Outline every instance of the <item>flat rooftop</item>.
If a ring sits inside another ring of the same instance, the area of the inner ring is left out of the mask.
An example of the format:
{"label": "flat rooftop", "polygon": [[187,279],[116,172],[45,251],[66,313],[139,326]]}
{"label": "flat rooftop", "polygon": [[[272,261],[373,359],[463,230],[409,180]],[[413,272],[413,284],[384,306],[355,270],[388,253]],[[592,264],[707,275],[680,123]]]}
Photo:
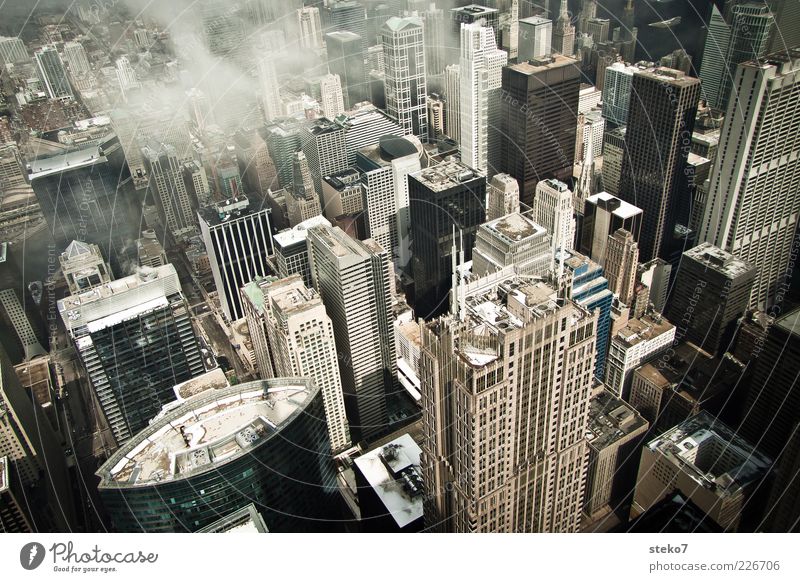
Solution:
{"label": "flat rooftop", "polygon": [[[527,61],[507,66],[513,70],[528,75],[532,75],[542,73],[549,70],[567,66],[576,66],[577,62],[575,59],[561,55],[554,55],[548,58],[544,58],[537,60]],[[520,23],[530,20],[531,19],[521,19]]]}
{"label": "flat rooftop", "polygon": [[800,307],[780,317],[776,320],[775,325],[787,332],[794,335],[800,335]]}
{"label": "flat rooftop", "polygon": [[767,471],[772,461],[761,453],[729,427],[707,412],[701,412],[664,433],[648,443],[646,447],[653,451],[659,451],[666,461],[674,465],[702,486],[720,497],[736,494],[744,487],[760,479]]}
{"label": "flat rooftop", "polygon": [[448,189],[453,188],[481,177],[481,175],[475,170],[457,160],[446,160],[434,166],[410,174],[410,176],[434,192],[440,192]]}
{"label": "flat rooftop", "polygon": [[100,488],[123,488],[155,485],[162,482],[178,480],[215,470],[275,437],[279,438],[280,429],[308,405],[318,390],[307,378],[274,378],[202,392],[157,419],[113,454],[97,473],[101,480]]}
{"label": "flat rooftop", "polygon": [[639,208],[607,192],[603,191],[588,197],[587,202],[609,211],[614,215],[622,219],[627,219],[637,215],[641,215],[643,211]]}
{"label": "flat rooftop", "polygon": [[420,459],[421,449],[409,434],[404,434],[382,446],[371,450],[355,459],[354,463],[365,478],[396,523],[401,528],[423,517],[423,506],[424,492]]}
{"label": "flat rooftop", "polygon": [[281,231],[273,236],[273,242],[277,248],[286,248],[299,243],[305,243],[307,236],[307,230],[315,226],[323,226],[332,227],[331,223],[322,215],[318,215],[299,223],[292,228]]}
{"label": "flat rooftop", "polygon": [[689,76],[685,72],[665,67],[654,67],[656,68],[638,69],[635,74],[665,83],[677,87],[687,87],[700,83],[700,79]]}
{"label": "flat rooftop", "polygon": [[234,512],[226,516],[199,530],[198,533],[232,533],[236,534],[245,533],[268,533],[269,531],[261,515],[252,503],[245,507]]}
{"label": "flat rooftop", "polygon": [[226,376],[221,368],[215,368],[207,372],[175,386],[174,389],[176,396],[179,400],[186,400],[199,394],[207,390],[215,390],[225,388],[230,385]]}
{"label": "flat rooftop", "polygon": [[511,243],[518,242],[524,239],[546,235],[547,233],[546,229],[529,218],[518,212],[516,212],[491,221],[480,227],[486,229],[502,238],[507,242]]}
{"label": "flat rooftop", "polygon": [[75,150],[71,150],[54,156],[36,159],[28,163],[28,168],[29,176],[31,181],[66,171],[90,167],[97,163],[103,163],[107,162],[107,158],[101,154],[100,148],[96,145],[89,147]]}
{"label": "flat rooftop", "polygon": [[710,269],[722,274],[729,278],[735,278],[750,273],[755,274],[755,268],[748,263],[721,249],[707,242],[705,242],[683,253],[684,258],[689,258],[704,266],[706,269]]}
{"label": "flat rooftop", "polygon": [[217,226],[227,222],[259,212],[265,209],[269,210],[266,206],[261,207],[245,195],[241,195],[199,209],[198,213],[205,222],[211,227]]}
{"label": "flat rooftop", "polygon": [[648,428],[648,423],[634,408],[605,389],[590,400],[589,405],[587,433],[586,437],[589,445],[599,451],[634,433],[643,433]]}
{"label": "flat rooftop", "polygon": [[664,334],[674,333],[675,326],[662,316],[645,315],[640,318],[630,319],[626,325],[614,336],[613,341],[621,343],[627,347],[631,347],[643,342],[651,340]]}

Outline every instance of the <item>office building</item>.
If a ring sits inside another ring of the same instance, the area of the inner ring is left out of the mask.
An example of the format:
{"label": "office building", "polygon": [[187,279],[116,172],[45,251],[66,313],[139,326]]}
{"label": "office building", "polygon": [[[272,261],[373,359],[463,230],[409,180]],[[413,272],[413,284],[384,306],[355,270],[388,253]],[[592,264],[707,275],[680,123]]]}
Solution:
{"label": "office building", "polygon": [[397,120],[392,118],[372,104],[365,103],[355,110],[337,118],[335,122],[344,128],[348,167],[355,166],[357,152],[363,148],[378,144],[383,136],[391,135],[400,137],[409,133],[399,126]]}
{"label": "office building", "polygon": [[40,78],[45,88],[50,99],[61,99],[70,100],[74,99],[74,94],[68,79],[66,70],[63,62],[55,46],[45,46],[34,53],[36,63]]}
{"label": "office building", "polygon": [[67,284],[69,294],[74,295],[101,285],[114,279],[110,266],[105,260],[99,247],[95,244],[72,241],[59,258],[62,274]]}
{"label": "office building", "polygon": [[683,253],[680,266],[675,276],[673,289],[666,313],[668,318],[678,326],[680,339],[691,341],[708,352],[721,354],[729,350],[737,321],[746,311],[756,275],[756,269],[751,265],[709,243],[704,243]]}
{"label": "office building", "polygon": [[315,186],[307,158],[301,150],[294,154],[293,165],[293,176],[292,185],[286,194],[286,201],[287,217],[291,228],[300,223],[321,214],[320,197]]}
{"label": "office building", "polygon": [[275,66],[276,55],[269,53],[258,60],[257,68],[259,85],[259,93],[263,117],[266,122],[270,123],[281,115],[282,106],[282,102],[280,94],[280,85]]}
{"label": "office building", "polygon": [[309,170],[312,178],[315,192],[319,195],[322,189],[322,179],[326,176],[348,168],[345,129],[339,124],[322,117],[300,130],[300,144]]}
{"label": "office building", "polygon": [[444,95],[446,102],[445,124],[448,137],[458,142],[460,138],[460,79],[461,73],[459,64],[452,64],[446,66],[444,74]]}
{"label": "office building", "polygon": [[267,257],[273,254],[272,228],[270,221],[270,209],[262,207],[255,201],[241,195],[209,207],[201,208],[198,212],[201,234],[208,254],[215,285],[224,314],[231,323],[245,317],[241,302],[240,289],[247,283],[268,273]]}
{"label": "office building", "polygon": [[278,277],[283,279],[295,274],[300,274],[305,285],[310,288],[313,284],[307,240],[308,228],[319,225],[330,227],[331,224],[322,214],[300,223],[290,229],[279,232],[273,238],[275,249],[274,262]]}
{"label": "office building", "polygon": [[0,36],[0,62],[4,65],[21,63],[30,61],[24,42],[18,37],[10,37]]}
{"label": "office building", "polygon": [[563,181],[571,179],[573,167],[576,129],[576,116],[580,87],[580,70],[575,60],[561,55],[548,60],[525,62],[503,68],[501,118],[502,138],[501,143],[501,170],[517,179],[521,189],[521,201],[528,206],[532,205],[537,183],[541,180],[555,178]]}
{"label": "office building", "polygon": [[341,83],[344,99],[344,106],[346,111],[350,111],[357,104],[368,100],[368,87],[366,83],[364,65],[365,58],[361,36],[349,31],[335,31],[325,35],[325,40],[327,51],[328,67],[330,72],[339,76]]}
{"label": "office building", "polygon": [[647,421],[625,402],[604,389],[592,397],[589,403],[587,437],[588,463],[583,511],[591,520],[611,512],[627,498],[630,488],[630,484],[635,482],[636,465],[640,443],[649,426]]}
{"label": "office building", "polygon": [[299,34],[299,47],[309,49],[318,49],[323,46],[322,27],[319,8],[314,6],[305,6],[296,10],[296,17]]}
{"label": "office building", "polygon": [[125,55],[116,60],[116,71],[117,79],[123,98],[127,100],[129,92],[132,90],[142,88],[136,73],[129,60]]}
{"label": "office building", "polygon": [[408,175],[411,216],[412,272],[415,285],[413,308],[417,317],[428,319],[445,312],[451,287],[453,249],[455,244],[454,235],[460,242],[459,252],[463,252],[464,261],[471,260],[478,226],[485,221],[486,187],[486,178],[457,161],[449,160]]}
{"label": "office building", "polygon": [[426,62],[426,73],[430,76],[437,76],[442,75],[448,63],[458,59],[451,58],[458,48],[450,46],[451,40],[458,37],[451,34],[451,22],[444,9],[433,3],[429,3],[424,11],[420,11],[420,16],[424,17],[424,46]]}
{"label": "office building", "polygon": [[175,268],[169,264],[156,269],[140,268],[137,273],[63,299],[58,302],[59,313],[70,337],[73,341],[106,420],[118,444],[122,444],[147,425],[163,405],[174,400],[173,386],[203,372],[203,362]]}
{"label": "office building", "polygon": [[765,60],[742,63],[736,71],[735,85],[740,88],[738,98],[730,102],[708,188],[705,217],[698,239],[713,244],[756,267],[757,273],[749,304],[763,309],[779,303],[791,277],[790,261],[797,248],[795,239],[800,203],[800,177],[795,170],[796,165],[793,161],[800,153],[800,142],[792,138],[800,121],[800,100],[795,98],[800,82],[800,51],[794,50],[787,54],[778,54]]}
{"label": "office building", "polygon": [[196,230],[191,201],[183,178],[182,167],[175,148],[167,144],[152,143],[142,149],[148,176],[149,190],[159,209],[159,214],[163,217],[166,226],[170,233],[177,239],[195,234]]}
{"label": "office building", "polygon": [[633,370],[645,362],[656,357],[672,346],[676,334],[676,330],[674,325],[657,313],[652,313],[638,318],[632,318],[628,320],[625,326],[612,336],[609,347],[606,370],[605,383],[609,391],[618,397],[628,399]]}
{"label": "office building", "polygon": [[626,399],[659,432],[675,426],[702,411],[733,421],[738,421],[738,406],[735,391],[743,379],[744,365],[727,354],[716,358],[690,342],[683,342],[665,351],[634,369],[630,379],[630,391]]}
{"label": "office building", "polygon": [[747,503],[771,464],[771,460],[761,453],[733,430],[711,415],[703,412],[687,420],[652,440],[643,447],[631,514],[632,518],[638,517],[676,489],[682,493],[724,531],[736,531],[748,508]]}
{"label": "office building", "polygon": [[421,170],[420,154],[413,140],[403,137],[386,136],[381,138],[379,144],[363,148],[357,153],[356,166],[360,173],[366,213],[367,234],[391,254],[389,258],[404,268],[410,260],[410,232],[411,226],[408,176]]}
{"label": "office building", "polygon": [[451,29],[454,37],[458,36],[463,25],[468,25],[477,24],[481,26],[491,28],[495,38],[500,38],[499,18],[501,12],[497,8],[476,4],[469,4],[465,6],[453,8],[450,11]]}
{"label": "office building", "polygon": [[381,40],[384,56],[386,112],[397,119],[400,126],[406,131],[420,138],[423,142],[427,141],[428,135],[427,101],[427,86],[423,35],[424,23],[420,17],[392,17],[381,27]]}
{"label": "office building", "polygon": [[555,254],[557,250],[573,250],[576,231],[576,223],[573,206],[573,194],[564,182],[553,179],[548,179],[539,182],[536,187],[536,195],[533,201],[531,217],[536,223],[542,225],[552,237],[552,253]]}
{"label": "office building", "polygon": [[518,62],[523,63],[530,60],[546,58],[552,54],[552,48],[553,25],[552,21],[541,17],[528,17],[519,20],[518,29]]}
{"label": "office building", "polygon": [[603,268],[589,258],[574,251],[567,251],[561,250],[557,252],[554,260],[557,266],[559,284],[565,296],[591,312],[599,309],[599,314],[596,326],[596,353],[594,361],[594,372],[597,379],[602,380],[604,376],[611,321],[611,307],[613,300],[613,294],[608,287],[608,281],[603,275]]}
{"label": "office building", "polygon": [[136,241],[138,257],[138,266],[154,268],[162,266],[168,263],[167,255],[154,230],[150,229],[142,232],[142,236]]}
{"label": "office building", "polygon": [[201,29],[205,45],[212,56],[225,59],[238,60],[244,57],[246,44],[245,23],[239,6],[232,7],[223,0],[204,0],[197,8],[199,13]]}
{"label": "office building", "polygon": [[321,391],[331,448],[334,453],[347,449],[351,443],[349,428],[346,416],[332,323],[318,294],[304,284],[301,275],[295,274],[285,279],[259,278],[244,285],[241,291],[257,365],[262,378],[289,376],[307,376]]}
{"label": "office building", "polygon": [[[427,493],[424,502],[426,530],[446,532],[577,532],[584,498],[587,413],[592,384],[597,316],[569,300],[560,300],[551,287],[514,276],[510,268],[467,284],[456,293],[451,314],[423,325],[421,359],[423,427],[422,458],[423,476]],[[461,409],[475,411],[475,415],[451,414]],[[556,415],[556,401],[562,407]]]}
{"label": "office building", "polygon": [[313,227],[308,232],[312,277],[333,324],[346,409],[353,441],[371,440],[387,431],[388,423],[386,398],[394,389],[397,366],[390,317],[390,274],[388,253],[371,239],[361,242],[350,237],[337,227]]}
{"label": "office building", "polygon": [[519,185],[515,179],[507,174],[495,174],[489,182],[487,209],[487,214],[486,218],[488,221],[495,220],[509,214],[520,212]]}
{"label": "office building", "polygon": [[568,10],[568,4],[567,0],[561,0],[560,7],[559,16],[554,25],[552,31],[552,52],[570,57],[574,55],[575,39],[576,30],[571,21],[571,15]]}
{"label": "office building", "polygon": [[603,265],[606,276],[609,282],[609,288],[619,299],[624,305],[632,305],[637,279],[638,258],[639,254],[637,243],[630,232],[621,228],[612,235],[608,237],[607,257]]}
{"label": "office building", "polygon": [[740,433],[766,453],[777,458],[792,438],[792,432],[797,421],[796,411],[800,405],[800,391],[797,380],[800,369],[800,310],[796,309],[776,318],[769,328],[766,338],[755,343],[754,356],[758,356],[742,410],[744,413]]}
{"label": "office building", "polygon": [[0,144],[0,192],[4,193],[13,189],[20,188],[26,188],[28,184],[26,177],[27,173],[24,168],[22,156],[20,154],[19,149],[15,143]]}
{"label": "office building", "polygon": [[309,532],[335,529],[332,518],[334,475],[321,391],[309,378],[276,378],[204,390],[166,411],[114,453],[98,470],[100,496],[116,532],[192,532],[216,522],[220,517],[254,504],[273,532]]}
{"label": "office building", "polygon": [[481,276],[499,271],[505,267],[512,266],[517,274],[545,278],[552,268],[553,256],[551,236],[544,227],[537,224],[526,215],[514,212],[497,219],[486,222],[478,227],[473,255],[472,273],[477,276]]}
{"label": "office building", "polygon": [[20,267],[12,246],[6,242],[0,242],[0,323],[4,332],[0,335],[0,344],[5,350],[11,362],[15,364],[46,353],[46,349],[49,345],[48,333],[41,311],[24,282],[23,272]]}
{"label": "office building", "polygon": [[620,196],[620,185],[623,161],[627,153],[625,143],[626,127],[622,126],[612,130],[604,132],[603,159],[602,170],[601,174],[603,189],[610,194],[614,196]]}
{"label": "office building", "polygon": [[642,235],[639,239],[640,260],[647,261],[657,257],[668,258],[673,250],[676,224],[688,222],[689,200],[682,200],[681,194],[686,192],[684,173],[691,143],[685,136],[691,136],[699,97],[700,81],[673,69],[657,68],[652,71],[638,71],[634,74],[625,139],[626,154],[623,161],[619,192],[620,198],[642,209]]}
{"label": "office building", "polygon": [[364,5],[358,2],[350,0],[330,0],[321,8],[320,13],[322,18],[323,32],[326,34],[337,31],[348,31],[361,36],[362,50],[367,50],[367,26],[366,13]]}
{"label": "office building", "polygon": [[301,146],[300,138],[301,122],[292,118],[278,120],[267,128],[266,139],[270,155],[275,165],[280,186],[284,189],[293,183],[293,162],[294,154]]}
{"label": "office building", "polygon": [[357,217],[363,220],[364,208],[364,199],[360,177],[360,172],[354,168],[350,168],[324,177],[322,185],[322,211],[326,218],[333,221],[344,215]]}
{"label": "office building", "polygon": [[421,531],[424,525],[423,510],[424,487],[422,481],[421,448],[408,433],[403,435],[381,446],[366,452],[354,460],[354,468],[361,518],[364,530],[370,532],[387,532],[392,533]]}
{"label": "office building", "polygon": [[641,232],[642,210],[606,192],[601,192],[587,198],[585,202],[582,232],[579,247],[580,252],[587,255],[593,260],[605,266],[610,237],[621,228],[631,233],[634,242],[638,242]]}
{"label": "office building", "polygon": [[640,63],[636,65],[632,65],[620,62],[614,62],[605,68],[602,96],[602,114],[606,121],[616,127],[627,125],[633,79],[635,72],[641,70],[653,70],[645,63]]}
{"label": "office building", "polygon": [[726,110],[731,96],[735,101],[741,98],[736,80],[737,67],[742,63],[764,57],[768,50],[770,38],[775,27],[775,16],[766,2],[738,2],[725,8],[724,14],[715,6],[713,6],[704,47],[699,75],[702,82],[703,97],[710,106],[717,109]]}
{"label": "office building", "polygon": [[35,523],[29,512],[24,489],[8,461],[8,457],[2,456],[0,460],[0,533],[33,533]]}
{"label": "office building", "polygon": [[323,115],[330,119],[342,114],[345,109],[343,93],[340,77],[335,74],[329,74],[321,77],[319,81],[320,87],[320,96],[322,111]]}
{"label": "office building", "polygon": [[459,65],[460,77],[459,103],[460,123],[459,131],[461,161],[468,166],[485,173],[492,175],[498,171],[500,146],[500,115],[502,68],[507,64],[507,52],[497,48],[492,27],[474,23],[460,27],[460,45],[461,49]]}
{"label": "office building", "polygon": [[431,93],[428,97],[428,114],[430,139],[434,143],[446,137],[446,127],[445,123],[446,109],[446,104],[444,98],[437,93]]}
{"label": "office building", "polygon": [[86,52],[82,44],[77,41],[73,41],[64,43],[63,56],[70,73],[74,77],[80,77],[91,72],[91,69]]}

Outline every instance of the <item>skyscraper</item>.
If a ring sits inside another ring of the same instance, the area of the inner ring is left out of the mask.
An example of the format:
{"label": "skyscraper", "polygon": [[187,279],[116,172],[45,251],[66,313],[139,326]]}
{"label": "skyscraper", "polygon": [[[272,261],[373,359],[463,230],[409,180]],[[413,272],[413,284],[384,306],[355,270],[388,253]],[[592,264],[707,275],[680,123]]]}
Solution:
{"label": "skyscraper", "polygon": [[321,214],[320,197],[315,187],[307,159],[303,152],[299,151],[294,154],[293,165],[293,178],[292,185],[286,195],[286,204],[289,223],[291,227]]}
{"label": "skyscraper", "polygon": [[321,390],[331,447],[334,454],[350,446],[351,438],[346,416],[333,327],[320,297],[315,291],[307,288],[298,273],[285,279],[256,279],[242,287],[242,297],[259,370],[262,377],[301,376],[310,378]]}
{"label": "skyscraper", "polygon": [[274,54],[267,54],[258,60],[258,74],[261,105],[265,121],[269,123],[281,115],[281,108],[282,104],[279,91],[280,87],[275,68],[275,58]]}
{"label": "skyscraper", "polygon": [[183,400],[175,407],[164,412],[112,455],[98,470],[100,496],[116,532],[179,532],[196,531],[217,521],[220,517],[254,504],[273,532],[328,531],[336,528],[333,495],[335,479],[323,405],[322,390],[309,379],[292,377],[255,381],[227,387],[211,387]]}
{"label": "skyscraper", "polygon": [[561,0],[559,16],[554,25],[552,35],[552,52],[570,57],[574,55],[575,35],[575,28],[571,22],[571,17],[568,8],[568,4],[567,0]]}
{"label": "skyscraper", "polygon": [[204,372],[203,362],[175,268],[169,264],[155,269],[140,268],[137,273],[63,299],[58,302],[59,314],[76,348],[106,420],[118,444],[122,444],[148,424],[164,405],[174,400],[173,386]]}
{"label": "skyscraper", "polygon": [[796,251],[795,235],[800,204],[800,176],[793,161],[800,153],[797,127],[800,122],[800,101],[796,98],[800,86],[800,51],[794,50],[788,54],[780,53],[762,61],[750,61],[739,66],[734,85],[739,88],[738,98],[730,101],[708,189],[705,216],[698,240],[709,242],[755,266],[758,272],[750,299],[750,305],[764,308],[778,302],[788,284],[791,273],[788,267],[792,253]]}
{"label": "skyscraper", "polygon": [[201,234],[203,238],[223,311],[231,323],[244,317],[241,301],[240,290],[246,283],[268,273],[267,257],[273,254],[272,228],[270,222],[270,209],[261,206],[255,201],[243,195],[208,207],[201,208],[198,212]]}
{"label": "skyscraper", "polygon": [[347,31],[355,33],[361,37],[362,46],[362,50],[367,50],[367,26],[365,6],[361,3],[353,0],[331,0],[322,7],[321,11],[323,30],[325,34],[336,31]]}
{"label": "skyscraper", "polygon": [[320,77],[320,84],[321,104],[323,115],[332,120],[343,113],[345,109],[343,91],[341,81],[339,75],[335,74],[328,74]]}
{"label": "skyscraper", "polygon": [[0,348],[4,349],[11,362],[15,364],[45,353],[48,346],[48,333],[40,310],[25,284],[25,279],[10,244],[6,242],[0,242],[0,324],[4,330],[0,337]]}
{"label": "skyscraper", "polygon": [[536,195],[533,201],[532,210],[532,219],[538,224],[542,225],[552,237],[552,250],[553,256],[559,250],[573,250],[576,232],[576,224],[573,206],[573,194],[569,189],[566,184],[558,180],[548,179],[538,183],[536,187]]}
{"label": "skyscraper", "polygon": [[490,176],[497,171],[499,150],[500,130],[500,105],[502,68],[507,62],[507,53],[497,48],[492,27],[474,23],[468,25],[462,24],[460,31],[461,47],[459,67],[460,73],[460,86],[459,97],[461,162]]}
{"label": "skyscraper", "polygon": [[446,110],[445,123],[447,131],[447,135],[456,142],[460,142],[460,79],[461,73],[459,64],[452,64],[445,67],[444,78],[444,91],[446,102]]}
{"label": "skyscraper", "polygon": [[57,50],[54,46],[44,46],[34,54],[40,78],[47,91],[49,98],[54,99],[65,99],[69,100],[74,99],[74,94],[71,86],[69,82],[64,64]]}
{"label": "skyscraper", "polygon": [[540,59],[548,57],[552,52],[552,21],[541,17],[540,16],[524,18],[519,20],[518,47],[518,61],[520,63],[534,59]]}
{"label": "skyscraper", "polygon": [[164,217],[166,226],[173,236],[177,238],[183,237],[196,232],[191,202],[183,177],[181,164],[177,154],[175,148],[166,144],[152,143],[142,148],[149,179],[149,189],[159,208],[160,214]]}
{"label": "skyscraper", "polygon": [[642,235],[639,240],[640,260],[645,262],[657,257],[668,258],[672,251],[675,227],[682,219],[684,226],[688,221],[689,200],[681,200],[681,193],[685,192],[685,169],[690,147],[701,81],[687,76],[682,72],[660,67],[652,71],[638,71],[634,74],[625,141],[627,153],[623,160],[619,197],[643,210]]}
{"label": "skyscraper", "polygon": [[456,160],[448,160],[414,173],[408,176],[411,216],[412,270],[415,287],[413,304],[416,316],[428,319],[444,312],[447,308],[447,300],[451,289],[454,236],[461,241],[458,253],[463,251],[464,261],[471,261],[477,228],[485,220],[486,178]]}
{"label": "skyscraper", "polygon": [[335,31],[325,35],[329,72],[339,75],[344,96],[345,109],[349,111],[358,103],[368,100],[368,87],[365,79],[364,60],[364,52],[362,46],[362,40],[359,35],[349,31]]}
{"label": "skyscraper", "polygon": [[571,179],[574,157],[577,112],[580,87],[580,70],[575,60],[560,55],[548,60],[525,62],[503,67],[501,118],[501,170],[517,179],[521,188],[521,201],[528,206],[532,204],[537,183],[542,179],[555,178],[563,181]]}
{"label": "skyscraper", "polygon": [[324,177],[348,168],[347,150],[344,127],[326,118],[320,118],[300,129],[300,144],[308,165],[316,192],[320,193],[322,189],[322,181]]}
{"label": "skyscraper", "polygon": [[126,100],[130,90],[140,88],[141,86],[136,73],[129,60],[125,55],[116,60],[116,74],[121,93]]}
{"label": "skyscraper", "polygon": [[86,52],[82,44],[77,41],[65,42],[63,53],[64,59],[73,77],[79,77],[91,72],[91,69]]}
{"label": "skyscraper", "polygon": [[692,342],[709,353],[720,355],[729,350],[738,319],[744,314],[747,308],[757,270],[752,265],[709,243],[704,243],[684,252],[675,279],[667,311],[667,317],[679,327],[678,336]]}
{"label": "skyscraper", "polygon": [[385,77],[386,109],[388,113],[398,119],[401,127],[420,138],[423,142],[427,141],[428,133],[427,106],[427,87],[423,35],[424,23],[420,17],[392,17],[381,27],[381,38],[384,55]]}
{"label": "skyscraper", "polygon": [[306,48],[317,49],[322,47],[322,29],[319,8],[312,6],[305,6],[296,10],[296,16],[299,33],[299,44],[301,48]]}
{"label": "skyscraper", "polygon": [[424,439],[422,462],[425,486],[425,519],[428,530],[459,532],[578,532],[584,491],[586,450],[585,431],[594,364],[596,316],[569,300],[559,300],[555,291],[547,285],[517,278],[509,269],[469,283],[453,294],[462,298],[454,302],[454,312],[421,327],[422,348],[420,358]]}
{"label": "skyscraper", "polygon": [[605,265],[608,251],[609,239],[617,230],[624,229],[631,233],[634,242],[638,243],[641,231],[642,215],[642,210],[606,192],[601,192],[587,198],[584,207],[583,225],[578,250],[600,264]]}
{"label": "skyscraper", "polygon": [[388,253],[371,239],[361,242],[350,237],[337,227],[315,227],[307,231],[314,285],[322,297],[327,312],[333,324],[346,409],[353,441],[371,440],[385,432],[388,426],[386,399],[394,390],[397,367],[390,316],[390,274]]}
{"label": "skyscraper", "polygon": [[501,270],[505,267],[512,266],[517,274],[545,278],[552,268],[553,254],[550,235],[545,228],[519,212],[513,212],[480,225],[477,232],[475,247],[473,251],[473,274],[481,276]]}
{"label": "skyscraper", "polygon": [[628,230],[620,229],[609,235],[606,259],[604,265],[604,271],[609,282],[609,288],[619,299],[623,304],[630,306],[633,299],[637,275],[638,255],[638,245],[632,234]]}
{"label": "skyscraper", "polygon": [[489,183],[487,209],[487,214],[486,219],[489,221],[497,219],[520,210],[519,191],[519,186],[516,180],[507,174],[495,174],[491,179]]}
{"label": "skyscraper", "polygon": [[24,42],[18,37],[8,37],[0,36],[0,61],[3,65],[8,64],[13,64],[30,61]]}

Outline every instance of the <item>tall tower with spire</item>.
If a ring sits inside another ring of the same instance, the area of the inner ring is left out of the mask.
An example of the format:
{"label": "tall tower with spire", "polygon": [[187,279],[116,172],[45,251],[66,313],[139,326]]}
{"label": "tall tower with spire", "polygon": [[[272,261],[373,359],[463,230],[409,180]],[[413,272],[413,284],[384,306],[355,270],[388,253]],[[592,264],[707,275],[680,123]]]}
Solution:
{"label": "tall tower with spire", "polygon": [[568,10],[568,4],[567,0],[561,0],[559,17],[554,26],[552,36],[552,52],[571,57],[574,53],[575,37],[575,28],[571,22]]}
{"label": "tall tower with spire", "polygon": [[635,16],[633,0],[628,0],[623,12],[620,35],[621,43],[620,52],[625,62],[634,62],[635,51],[637,40],[638,32],[635,26]]}

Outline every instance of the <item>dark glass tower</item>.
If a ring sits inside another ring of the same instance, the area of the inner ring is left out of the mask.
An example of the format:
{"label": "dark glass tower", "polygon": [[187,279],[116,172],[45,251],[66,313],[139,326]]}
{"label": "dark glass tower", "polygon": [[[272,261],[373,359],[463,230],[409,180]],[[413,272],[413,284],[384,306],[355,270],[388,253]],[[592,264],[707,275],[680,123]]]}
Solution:
{"label": "dark glass tower", "polygon": [[361,38],[358,34],[348,31],[335,31],[325,35],[328,59],[328,65],[330,73],[339,75],[344,95],[345,106],[348,110],[358,103],[368,100],[368,86],[365,79],[364,55]]}

